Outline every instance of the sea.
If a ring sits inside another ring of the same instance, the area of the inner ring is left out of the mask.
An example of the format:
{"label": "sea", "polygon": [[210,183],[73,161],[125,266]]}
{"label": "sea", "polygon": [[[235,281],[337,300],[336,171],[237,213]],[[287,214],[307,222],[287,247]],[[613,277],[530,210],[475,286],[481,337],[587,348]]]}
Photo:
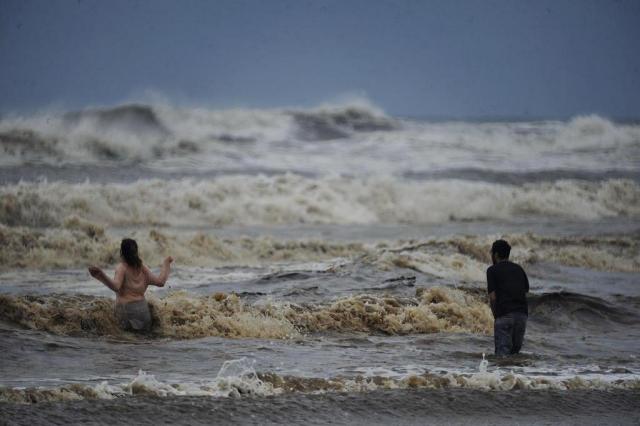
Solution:
{"label": "sea", "polygon": [[[309,108],[217,109],[159,102],[5,115],[0,120],[0,424],[549,424],[639,424],[640,416],[640,123],[615,121],[594,114],[565,120],[430,120],[390,116],[367,100]],[[486,279],[492,241],[502,238],[512,244],[511,259],[523,266],[530,279],[529,318],[522,354],[505,358],[494,357],[493,318],[487,302]],[[114,293],[88,274],[87,267],[96,264],[112,274],[119,259],[119,243],[126,236],[137,240],[144,263],[157,272],[166,255],[176,259],[167,286],[146,291],[154,322],[150,335],[137,335],[119,329],[114,316]]]}

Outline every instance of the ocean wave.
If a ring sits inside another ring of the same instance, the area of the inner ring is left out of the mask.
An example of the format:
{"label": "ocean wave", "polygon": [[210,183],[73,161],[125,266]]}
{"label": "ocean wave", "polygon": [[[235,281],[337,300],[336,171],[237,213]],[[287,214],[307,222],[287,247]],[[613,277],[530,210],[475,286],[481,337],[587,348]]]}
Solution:
{"label": "ocean wave", "polygon": [[498,371],[487,373],[427,373],[399,378],[380,376],[366,376],[322,378],[283,376],[270,372],[256,372],[252,364],[244,359],[227,361],[215,378],[198,382],[169,383],[158,380],[153,375],[140,371],[131,381],[118,384],[110,384],[106,381],[96,385],[71,384],[54,388],[16,388],[0,387],[0,402],[29,404],[47,402],[69,401],[83,399],[112,399],[122,397],[144,396],[161,398],[171,396],[242,397],[270,396],[291,393],[318,393],[335,392],[350,393],[375,391],[381,389],[470,389],[482,391],[495,391],[529,390],[540,391],[557,390],[564,391],[587,390],[640,390],[640,379],[608,377],[603,378],[574,376],[570,377],[534,376]]}
{"label": "ocean wave", "polygon": [[94,386],[78,384],[73,384],[51,389],[40,389],[36,388],[20,389],[0,387],[0,402],[21,403],[31,403],[65,401],[84,399],[112,399],[125,396],[152,396],[156,397],[179,396],[235,397],[246,396],[267,396],[282,393],[283,389],[275,388],[271,383],[261,380],[255,371],[252,362],[243,358],[225,362],[216,376],[207,382],[195,384],[189,383],[166,383],[158,380],[152,375],[148,374],[141,370],[130,382],[111,385],[106,381]]}
{"label": "ocean wave", "polygon": [[136,134],[140,133],[145,134],[151,133],[161,137],[166,135],[170,132],[163,124],[157,114],[151,106],[131,104],[107,109],[97,109],[65,113],[62,117],[62,121],[67,130],[85,125],[87,122],[96,127],[97,131],[104,132],[114,128],[118,128]]}
{"label": "ocean wave", "polygon": [[181,107],[168,104],[130,104],[107,108],[96,108],[73,112],[47,112],[35,115],[5,117],[0,122],[0,165],[43,163],[54,165],[87,164],[180,164],[185,171],[199,165],[209,170],[244,170],[248,169],[295,170],[318,174],[328,172],[351,173],[355,171],[396,173],[429,171],[453,168],[474,168],[517,171],[543,169],[592,170],[636,170],[640,144],[640,125],[614,123],[598,115],[579,116],[565,122],[499,123],[429,122],[391,118],[367,100],[303,109],[215,109]]}
{"label": "ocean wave", "polygon": [[561,325],[586,326],[591,329],[598,328],[609,330],[611,322],[629,325],[640,324],[640,316],[636,313],[624,309],[599,298],[570,292],[554,292],[531,296],[529,301],[530,309],[530,317],[540,324],[547,324],[556,329]]}
{"label": "ocean wave", "polygon": [[[337,243],[319,240],[278,240],[268,237],[249,238],[245,237],[232,239],[219,237],[214,234],[200,232],[194,233],[175,233],[165,230],[152,229],[145,231],[133,231],[130,235],[138,241],[143,259],[150,265],[160,264],[164,256],[172,255],[180,264],[188,266],[257,266],[271,263],[315,261],[356,257],[366,252],[365,245],[357,242]],[[0,269],[17,268],[55,268],[84,266],[88,264],[111,265],[119,261],[119,247],[121,238],[106,232],[101,226],[88,222],[72,220],[65,223],[65,228],[44,230],[0,226]]]}
{"label": "ocean wave", "polygon": [[[491,313],[482,296],[451,288],[435,287],[428,289],[419,289],[415,298],[400,298],[391,296],[359,295],[344,298],[328,303],[300,305],[281,301],[264,301],[251,305],[244,302],[235,294],[218,293],[208,296],[195,296],[183,291],[173,293],[163,298],[149,298],[154,321],[153,332],[156,336],[183,339],[217,336],[236,338],[261,338],[294,339],[305,333],[328,331],[398,334],[447,332],[489,333],[492,325]],[[107,335],[130,336],[120,330],[115,320],[113,300],[101,297],[57,295],[36,296],[28,295],[20,296],[0,295],[0,319],[32,329],[63,335]]]}
{"label": "ocean wave", "polygon": [[387,177],[363,179],[340,177],[314,179],[292,174],[274,176],[226,176],[211,180],[143,180],[128,184],[97,184],[93,183],[71,184],[58,182],[22,183],[0,187],[0,224],[37,227],[59,226],[74,218],[107,226],[150,225],[199,225],[212,226],[300,224],[363,224],[392,223],[425,224],[458,221],[499,220],[520,220],[528,218],[558,218],[583,221],[614,217],[640,218],[640,185],[632,180],[617,179],[595,182],[568,180],[527,184],[521,186],[454,180],[442,180],[419,182]]}
{"label": "ocean wave", "polygon": [[[165,256],[172,255],[181,266],[260,266],[285,262],[298,269],[306,267],[298,262],[330,261],[327,271],[339,271],[352,264],[372,266],[380,270],[407,269],[458,282],[480,283],[485,281],[487,264],[490,264],[489,249],[494,239],[505,238],[513,245],[512,259],[526,266],[544,262],[603,271],[640,272],[640,238],[636,235],[580,237],[524,234],[470,236],[454,236],[407,241],[391,241],[375,243],[348,242],[336,242],[321,240],[280,240],[269,237],[257,237],[223,238],[207,232],[174,232],[165,229],[135,230],[128,235],[138,240],[142,257],[148,265],[159,265]],[[121,237],[108,232],[100,225],[75,219],[65,222],[65,229],[40,229],[0,226],[0,270],[12,269],[76,268],[91,264],[106,266],[117,263]]]}
{"label": "ocean wave", "polygon": [[475,283],[483,282],[486,278],[486,268],[491,262],[489,251],[492,242],[499,238],[506,238],[514,248],[511,254],[512,260],[523,265],[532,265],[543,262],[555,263],[567,266],[606,271],[633,272],[640,272],[640,239],[634,235],[585,237],[567,236],[546,236],[527,233],[525,234],[470,236],[456,236],[412,241],[388,246],[369,251],[360,261],[373,264],[382,269],[405,268],[432,275],[436,277]]}
{"label": "ocean wave", "polygon": [[40,161],[56,164],[65,164],[81,162],[112,161],[138,162],[168,157],[187,156],[208,151],[211,144],[243,144],[258,141],[268,143],[286,140],[317,141],[345,138],[355,133],[397,129],[400,125],[399,121],[388,117],[377,108],[366,102],[354,102],[341,105],[328,105],[311,109],[270,109],[258,110],[244,109],[210,110],[202,108],[181,108],[163,104],[152,105],[138,104],[123,105],[111,108],[97,108],[65,113],[46,113],[29,117],[13,117],[0,120],[0,149],[4,162],[13,164],[32,161]]}
{"label": "ocean wave", "polygon": [[567,123],[559,133],[559,137],[556,140],[556,144],[563,147],[573,149],[598,149],[598,150],[615,148],[622,145],[638,143],[640,134],[636,128],[625,126],[617,126],[609,120],[594,114],[587,115],[576,116]]}
{"label": "ocean wave", "polygon": [[[217,293],[205,296],[197,296],[184,291],[174,292],[163,298],[149,297],[154,322],[152,336],[165,338],[186,339],[214,336],[241,338],[298,339],[305,334],[329,331],[344,333],[359,332],[373,334],[403,335],[421,333],[458,332],[490,335],[493,327],[493,319],[483,289],[461,289],[449,287],[417,288],[415,298],[386,295],[358,294],[328,302],[298,304],[285,301],[263,299],[250,305],[235,294]],[[115,319],[113,301],[107,298],[82,295],[0,295],[0,319],[20,326],[61,335],[101,335],[134,337],[119,329]],[[561,323],[582,329],[607,328],[613,323],[631,325],[640,323],[639,315],[599,298],[572,293],[562,292],[530,295],[530,321],[541,326],[549,324],[555,328]]]}
{"label": "ocean wave", "polygon": [[309,112],[295,112],[292,115],[298,128],[297,137],[301,140],[328,140],[344,138],[348,137],[355,132],[387,131],[399,128],[399,123],[383,115],[376,114],[368,109],[350,107],[345,109],[324,110]]}

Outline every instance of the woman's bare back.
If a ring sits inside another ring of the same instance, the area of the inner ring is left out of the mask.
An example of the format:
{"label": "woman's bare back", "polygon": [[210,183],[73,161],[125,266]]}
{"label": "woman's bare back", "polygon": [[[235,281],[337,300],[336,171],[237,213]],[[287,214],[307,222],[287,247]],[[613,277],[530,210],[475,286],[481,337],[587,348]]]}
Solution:
{"label": "woman's bare back", "polygon": [[117,293],[116,303],[128,303],[133,301],[144,300],[144,295],[149,284],[150,284],[149,279],[148,268],[143,265],[139,268],[132,267],[123,262],[118,265],[116,272],[116,278],[120,272],[123,276],[122,285]]}
{"label": "woman's bare back", "polygon": [[100,268],[93,266],[89,267],[89,271],[92,276],[102,282],[116,293],[116,304],[123,304],[136,301],[144,300],[144,295],[148,286],[153,285],[160,287],[164,286],[170,271],[170,266],[174,259],[170,256],[164,260],[160,274],[157,276],[152,273],[147,266],[143,264],[138,268],[130,266],[123,261],[117,266],[113,280],[108,277]]}

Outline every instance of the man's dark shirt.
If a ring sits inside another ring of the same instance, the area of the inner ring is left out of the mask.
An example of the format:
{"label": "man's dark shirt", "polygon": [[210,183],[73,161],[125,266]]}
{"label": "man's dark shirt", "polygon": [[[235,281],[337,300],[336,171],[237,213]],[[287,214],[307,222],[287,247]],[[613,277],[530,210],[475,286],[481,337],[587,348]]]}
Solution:
{"label": "man's dark shirt", "polygon": [[526,294],[529,290],[529,283],[525,271],[518,265],[509,261],[501,261],[487,269],[488,293],[495,291],[496,295],[496,301],[495,312],[496,318],[512,312],[520,312],[528,314],[528,308],[526,298]]}

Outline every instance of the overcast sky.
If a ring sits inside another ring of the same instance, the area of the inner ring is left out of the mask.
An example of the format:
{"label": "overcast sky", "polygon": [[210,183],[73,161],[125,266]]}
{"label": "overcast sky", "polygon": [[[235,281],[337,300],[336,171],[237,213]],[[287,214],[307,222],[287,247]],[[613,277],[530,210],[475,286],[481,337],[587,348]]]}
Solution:
{"label": "overcast sky", "polygon": [[68,108],[113,104],[140,98],[143,93],[156,92],[173,102],[218,107],[310,106],[352,95],[365,96],[390,114],[432,117],[564,117],[593,112],[612,117],[640,117],[640,1],[492,1],[260,0],[200,1],[0,0],[0,112],[29,111],[51,107]]}

